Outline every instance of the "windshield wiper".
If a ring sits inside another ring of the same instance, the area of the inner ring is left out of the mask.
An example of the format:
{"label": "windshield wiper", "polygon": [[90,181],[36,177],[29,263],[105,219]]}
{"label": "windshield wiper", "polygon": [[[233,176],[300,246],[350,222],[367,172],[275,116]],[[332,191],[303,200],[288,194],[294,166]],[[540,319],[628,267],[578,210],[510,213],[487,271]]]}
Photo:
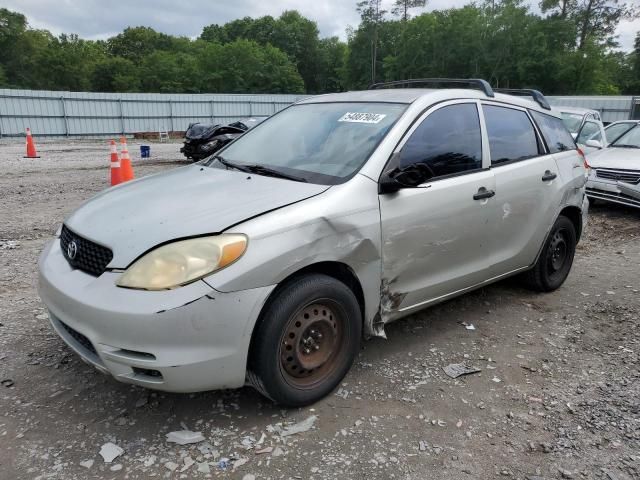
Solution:
{"label": "windshield wiper", "polygon": [[255,164],[253,165],[241,165],[248,172],[257,174],[267,176],[286,179],[299,182],[307,182],[307,180],[301,177],[296,176],[285,173],[262,165]]}
{"label": "windshield wiper", "polygon": [[239,164],[230,161],[219,155],[213,157],[226,167],[236,169],[243,172],[286,179],[299,182],[308,182],[304,178],[292,175],[261,165],[255,164],[251,165]]}
{"label": "windshield wiper", "polygon": [[613,144],[612,146],[614,147],[625,148],[640,149],[640,146],[628,144]]}
{"label": "windshield wiper", "polygon": [[221,156],[217,154],[214,158],[220,162],[223,165],[229,168],[235,169],[241,171],[250,173],[250,171],[246,166],[234,163],[227,160]]}

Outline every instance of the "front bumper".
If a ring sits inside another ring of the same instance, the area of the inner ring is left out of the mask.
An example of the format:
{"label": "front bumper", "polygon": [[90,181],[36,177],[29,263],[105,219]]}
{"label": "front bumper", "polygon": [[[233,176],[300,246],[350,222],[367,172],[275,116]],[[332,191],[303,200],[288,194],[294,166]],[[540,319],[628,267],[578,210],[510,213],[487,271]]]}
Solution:
{"label": "front bumper", "polygon": [[272,290],[273,286],[228,293],[217,292],[202,280],[178,289],[156,292],[127,289],[114,286],[119,273],[106,272],[97,278],[71,268],[63,256],[57,239],[47,245],[39,260],[39,294],[49,310],[52,326],[65,342],[87,362],[103,372],[113,375],[117,380],[164,391],[187,392],[240,387],[244,385],[249,345],[252,331],[261,309]]}
{"label": "front bumper", "polygon": [[619,181],[601,179],[594,175],[590,176],[586,185],[586,193],[589,198],[597,199],[625,205],[640,208],[640,186]]}

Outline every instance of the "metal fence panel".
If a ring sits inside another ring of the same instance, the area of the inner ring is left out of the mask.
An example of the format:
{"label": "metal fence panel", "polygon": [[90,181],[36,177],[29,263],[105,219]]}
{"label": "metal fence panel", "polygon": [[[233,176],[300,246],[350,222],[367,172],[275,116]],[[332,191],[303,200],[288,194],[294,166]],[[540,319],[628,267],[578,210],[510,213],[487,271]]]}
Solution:
{"label": "metal fence panel", "polygon": [[38,136],[91,136],[129,134],[140,132],[185,131],[190,123],[199,122],[227,123],[242,118],[254,116],[269,116],[304,97],[300,95],[276,95],[272,94],[256,95],[214,94],[159,94],[133,93],[129,94],[86,92],[62,92],[0,89],[0,136],[23,136],[28,126]]}
{"label": "metal fence panel", "polygon": [[[64,92],[0,89],[0,136],[23,136],[26,128],[30,127],[35,135],[46,136],[92,136],[130,134],[140,132],[185,131],[190,123],[197,122],[227,123],[241,118],[270,116],[305,96],[300,95],[198,94],[101,93],[93,92]],[[626,96],[548,96],[551,105],[588,108],[600,111],[605,123],[631,118],[631,106],[638,97]]]}
{"label": "metal fence panel", "polygon": [[605,123],[630,119],[632,114],[631,109],[634,97],[630,96],[548,96],[549,103],[554,106],[561,106],[585,108],[591,109],[599,111]]}

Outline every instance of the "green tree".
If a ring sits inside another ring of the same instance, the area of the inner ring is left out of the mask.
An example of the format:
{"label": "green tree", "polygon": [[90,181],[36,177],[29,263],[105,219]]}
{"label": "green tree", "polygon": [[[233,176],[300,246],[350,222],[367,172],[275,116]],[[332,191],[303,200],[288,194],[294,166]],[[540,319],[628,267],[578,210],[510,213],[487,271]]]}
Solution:
{"label": "green tree", "polygon": [[347,45],[336,37],[331,37],[320,40],[318,52],[318,75],[316,79],[319,92],[337,92],[345,90],[345,67],[347,59]]}
{"label": "green tree", "polygon": [[157,32],[153,29],[148,27],[128,27],[121,33],[111,38],[107,42],[108,51],[111,55],[121,57],[136,62],[157,50],[172,50],[173,43],[172,38],[168,35]]}
{"label": "green tree", "polygon": [[304,17],[297,11],[285,11],[277,20],[270,16],[254,19],[247,17],[230,22],[222,26],[216,25],[205,26],[199,39],[224,44],[240,39],[245,39],[254,41],[263,46],[270,44],[285,52],[294,63],[304,81],[306,91],[314,93],[320,91],[318,81],[320,74],[319,58],[320,54],[320,44],[318,27],[316,23]]}
{"label": "green tree", "polygon": [[593,38],[597,41],[604,41],[613,35],[620,21],[624,19],[638,18],[638,10],[629,3],[619,0],[542,0],[541,7],[544,12],[549,12],[562,18],[572,19],[576,23],[578,38],[578,50],[586,50],[588,41]]}
{"label": "green tree", "polygon": [[27,25],[27,21],[25,16],[16,12],[12,12],[5,8],[0,8],[0,63],[4,63],[10,59],[14,54],[13,48],[20,37],[25,33]]}
{"label": "green tree", "polygon": [[395,0],[391,12],[392,14],[399,17],[403,21],[407,21],[410,17],[409,10],[414,8],[423,7],[426,5],[426,0]]}
{"label": "green tree", "polygon": [[361,24],[358,30],[360,30],[365,33],[370,47],[371,83],[376,83],[378,76],[378,61],[379,57],[378,53],[379,33],[380,27],[383,23],[386,10],[382,9],[382,0],[363,0],[358,2],[356,8],[361,18]]}
{"label": "green tree", "polygon": [[93,70],[91,80],[93,90],[101,92],[135,92],[140,91],[141,87],[140,74],[138,70],[138,66],[126,58],[114,56],[108,56],[96,62]]}
{"label": "green tree", "polygon": [[232,42],[224,44],[200,41],[197,45],[196,61],[201,71],[198,76],[200,91],[207,92],[242,93],[302,93],[304,89],[304,83],[295,66],[286,54],[271,45],[262,46],[255,42],[243,39],[239,39]]}
{"label": "green tree", "polygon": [[2,66],[0,64],[0,87],[9,87],[6,75]]}

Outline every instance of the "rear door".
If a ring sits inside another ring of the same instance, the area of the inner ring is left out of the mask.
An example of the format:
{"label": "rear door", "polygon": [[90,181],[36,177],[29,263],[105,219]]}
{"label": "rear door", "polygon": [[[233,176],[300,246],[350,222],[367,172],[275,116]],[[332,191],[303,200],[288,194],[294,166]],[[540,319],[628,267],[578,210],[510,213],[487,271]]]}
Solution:
{"label": "rear door", "polygon": [[576,144],[561,119],[533,110],[530,113],[545,141],[547,150],[554,156],[561,181],[563,185],[563,190],[568,193],[556,201],[558,206],[569,203],[573,200],[578,205],[582,204],[583,187],[586,183],[585,159],[578,152]]}
{"label": "rear door", "polygon": [[482,109],[486,125],[490,153],[491,167],[496,182],[495,211],[491,228],[492,256],[492,276],[497,277],[531,265],[534,261],[554,218],[561,186],[554,157],[547,150],[538,131],[526,109],[482,101]]}
{"label": "rear door", "polygon": [[485,143],[482,138],[478,101],[446,102],[430,109],[414,124],[396,150],[385,170],[418,166],[429,173],[430,178],[416,188],[405,188],[390,194],[381,194],[379,198],[382,230],[383,290],[382,310],[385,321],[401,316],[412,309],[438,300],[446,295],[480,283],[487,278],[490,261],[488,241],[491,232],[488,227],[495,188],[493,174],[489,169]]}

